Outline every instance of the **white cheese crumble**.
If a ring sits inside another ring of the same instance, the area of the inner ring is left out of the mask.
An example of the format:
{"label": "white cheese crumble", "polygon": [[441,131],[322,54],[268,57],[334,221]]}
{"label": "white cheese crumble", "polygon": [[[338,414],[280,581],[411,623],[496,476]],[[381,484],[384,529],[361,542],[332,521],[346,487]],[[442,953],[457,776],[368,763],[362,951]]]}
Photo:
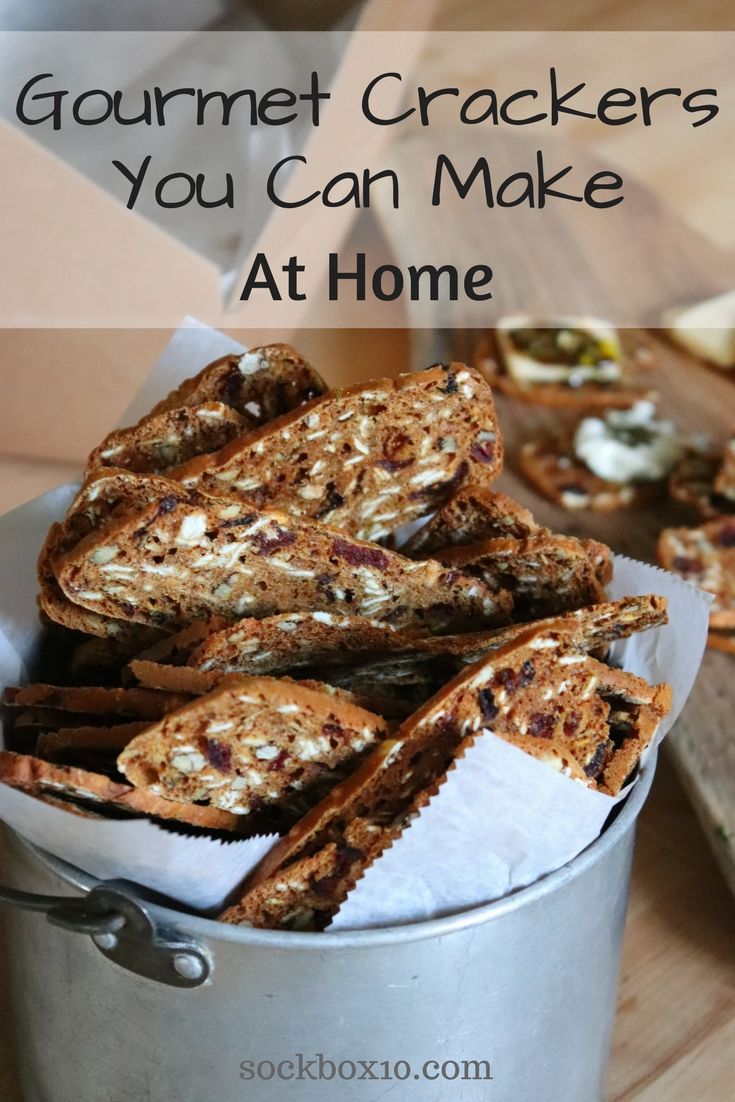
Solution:
{"label": "white cheese crumble", "polygon": [[639,401],[629,410],[610,410],[604,418],[592,417],[583,419],[577,428],[574,439],[574,453],[598,477],[614,482],[625,483],[633,481],[659,481],[668,475],[682,455],[684,442],[673,422],[655,419],[655,406],[649,401]]}

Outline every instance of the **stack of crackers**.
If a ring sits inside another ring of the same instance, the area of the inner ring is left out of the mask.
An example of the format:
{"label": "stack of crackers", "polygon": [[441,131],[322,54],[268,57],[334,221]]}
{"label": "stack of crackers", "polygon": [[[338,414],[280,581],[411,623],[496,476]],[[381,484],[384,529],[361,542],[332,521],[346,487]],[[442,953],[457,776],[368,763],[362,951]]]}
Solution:
{"label": "stack of crackers", "polygon": [[84,483],[63,521],[52,526],[39,557],[40,607],[45,630],[43,681],[4,691],[6,749],[0,752],[0,780],[79,816],[142,816],[242,838],[271,830],[282,836],[221,918],[268,928],[323,929],[365,870],[436,793],[448,769],[484,731],[491,731],[578,783],[612,796],[621,791],[670,706],[670,690],[606,665],[610,642],[666,622],[665,600],[654,595],[605,602],[612,557],[605,545],[554,533],[538,525],[527,509],[492,488],[502,467],[503,447],[490,387],[478,372],[460,363],[437,364],[422,372],[333,391],[293,348],[276,345],[220,359],[180,386],[136,425],[110,434],[90,456]]}

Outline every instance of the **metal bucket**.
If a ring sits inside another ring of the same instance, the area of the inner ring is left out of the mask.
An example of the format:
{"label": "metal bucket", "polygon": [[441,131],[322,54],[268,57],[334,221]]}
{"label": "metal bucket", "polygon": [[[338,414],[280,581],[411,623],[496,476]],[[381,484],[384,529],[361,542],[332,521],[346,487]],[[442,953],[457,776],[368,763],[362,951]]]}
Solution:
{"label": "metal bucket", "polygon": [[652,781],[656,761],[651,756],[628,800],[599,839],[567,866],[506,899],[445,918],[403,927],[354,933],[305,934],[230,927],[146,903],[140,894],[118,885],[105,886],[15,837],[9,838],[9,872],[14,884],[34,893],[88,894],[69,906],[47,898],[36,905],[67,930],[13,907],[6,914],[11,999],[25,1102],[285,1102],[377,1102],[387,1096],[403,1102],[600,1102],[609,1052],[636,819]]}

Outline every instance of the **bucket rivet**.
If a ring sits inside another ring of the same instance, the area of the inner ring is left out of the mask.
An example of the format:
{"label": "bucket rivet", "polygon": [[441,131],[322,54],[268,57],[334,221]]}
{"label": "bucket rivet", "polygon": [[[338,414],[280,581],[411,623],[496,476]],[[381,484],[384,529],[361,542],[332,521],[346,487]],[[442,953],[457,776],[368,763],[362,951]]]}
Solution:
{"label": "bucket rivet", "polygon": [[188,981],[194,981],[202,978],[204,971],[204,965],[202,960],[198,957],[194,955],[185,953],[179,953],[174,956],[173,962],[175,970],[180,977]]}
{"label": "bucket rivet", "polygon": [[118,947],[118,939],[116,935],[108,932],[94,935],[93,940],[96,946],[103,950],[112,951]]}

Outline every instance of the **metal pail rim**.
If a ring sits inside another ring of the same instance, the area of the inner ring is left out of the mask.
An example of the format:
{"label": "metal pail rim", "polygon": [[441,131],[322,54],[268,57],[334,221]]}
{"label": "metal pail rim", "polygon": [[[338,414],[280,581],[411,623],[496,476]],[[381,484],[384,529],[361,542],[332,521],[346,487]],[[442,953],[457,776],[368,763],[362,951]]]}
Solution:
{"label": "metal pail rim", "polygon": [[[332,934],[266,930],[231,925],[159,905],[146,904],[148,910],[162,926],[176,926],[191,936],[281,950],[316,950],[320,952],[349,949],[366,949],[439,937],[465,930],[503,916],[558,890],[604,858],[633,827],[650,789],[655,772],[657,751],[652,750],[615,819],[601,835],[571,861],[532,884],[496,901],[479,905],[443,917],[395,926],[357,931],[336,932]],[[23,846],[33,853],[44,865],[66,882],[86,892],[98,885],[100,881],[27,841],[13,831]]]}

